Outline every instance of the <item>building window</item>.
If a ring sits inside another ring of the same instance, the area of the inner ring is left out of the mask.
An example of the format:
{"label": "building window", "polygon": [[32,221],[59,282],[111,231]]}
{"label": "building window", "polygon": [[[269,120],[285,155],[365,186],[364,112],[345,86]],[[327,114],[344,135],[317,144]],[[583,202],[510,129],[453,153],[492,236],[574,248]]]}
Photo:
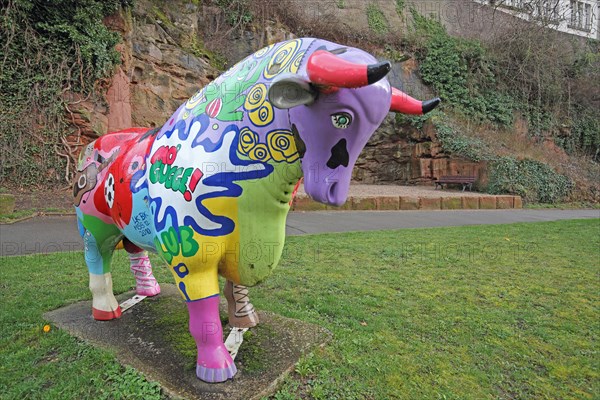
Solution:
{"label": "building window", "polygon": [[585,30],[590,31],[591,31],[592,25],[592,8],[590,4],[585,4]]}
{"label": "building window", "polygon": [[570,22],[570,26],[575,28],[578,24],[578,14],[577,1],[571,0],[570,5],[571,17]]}
{"label": "building window", "polygon": [[593,11],[591,4],[580,1],[574,0],[570,0],[570,10],[571,14],[569,27],[580,30],[587,31],[591,31],[594,19]]}

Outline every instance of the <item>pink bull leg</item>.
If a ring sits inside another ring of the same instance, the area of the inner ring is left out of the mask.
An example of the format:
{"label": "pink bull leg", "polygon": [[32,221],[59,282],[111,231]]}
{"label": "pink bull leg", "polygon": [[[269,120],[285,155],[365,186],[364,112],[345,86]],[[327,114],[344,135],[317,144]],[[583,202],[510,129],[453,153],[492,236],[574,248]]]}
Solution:
{"label": "pink bull leg", "polygon": [[189,314],[189,326],[190,332],[197,344],[198,354],[196,370],[196,375],[203,381],[212,383],[223,382],[234,377],[237,371],[236,367],[223,342],[223,334],[222,327],[219,315],[219,296],[215,295],[207,298],[187,303]]}
{"label": "pink bull leg", "polygon": [[154,276],[153,276],[151,263],[148,257],[148,253],[125,238],[123,241],[123,246],[129,255],[131,271],[135,277],[136,281],[136,292],[138,295],[151,297],[160,293],[160,287]]}
{"label": "pink bull leg", "polygon": [[136,292],[138,295],[151,297],[160,293],[160,286],[153,275],[150,261],[147,252],[144,251],[136,253],[129,253],[130,265],[131,272],[134,274],[136,281]]}

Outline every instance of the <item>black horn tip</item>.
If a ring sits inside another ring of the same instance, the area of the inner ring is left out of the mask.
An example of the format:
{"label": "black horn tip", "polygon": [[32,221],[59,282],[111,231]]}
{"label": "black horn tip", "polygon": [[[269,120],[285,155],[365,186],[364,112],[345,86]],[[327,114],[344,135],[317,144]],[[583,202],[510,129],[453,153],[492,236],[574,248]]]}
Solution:
{"label": "black horn tip", "polygon": [[379,63],[370,65],[367,68],[367,79],[369,85],[379,81],[389,73],[391,69],[391,64],[387,61]]}
{"label": "black horn tip", "polygon": [[437,98],[429,100],[423,102],[422,105],[423,114],[425,114],[431,111],[437,107],[441,102],[441,98]]}

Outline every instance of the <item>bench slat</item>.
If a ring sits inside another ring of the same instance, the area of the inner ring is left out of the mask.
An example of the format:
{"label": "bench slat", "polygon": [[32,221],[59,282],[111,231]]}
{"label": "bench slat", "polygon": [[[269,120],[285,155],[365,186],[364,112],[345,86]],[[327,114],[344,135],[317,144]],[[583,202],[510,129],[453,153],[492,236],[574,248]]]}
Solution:
{"label": "bench slat", "polygon": [[476,177],[472,176],[443,176],[434,182],[435,184],[435,189],[439,186],[443,189],[443,184],[462,184],[464,192],[468,186],[470,192],[472,189],[472,184],[476,181]]}

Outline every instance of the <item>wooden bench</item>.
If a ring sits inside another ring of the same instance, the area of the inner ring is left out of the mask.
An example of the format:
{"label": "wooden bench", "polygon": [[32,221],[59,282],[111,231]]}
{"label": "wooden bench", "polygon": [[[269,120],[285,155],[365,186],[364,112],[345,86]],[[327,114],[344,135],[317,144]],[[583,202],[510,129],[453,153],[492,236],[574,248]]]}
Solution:
{"label": "wooden bench", "polygon": [[463,188],[462,191],[466,191],[467,186],[471,192],[473,183],[476,181],[476,177],[472,176],[443,176],[435,181],[435,189],[439,187],[443,190],[443,185],[454,184],[461,184]]}

